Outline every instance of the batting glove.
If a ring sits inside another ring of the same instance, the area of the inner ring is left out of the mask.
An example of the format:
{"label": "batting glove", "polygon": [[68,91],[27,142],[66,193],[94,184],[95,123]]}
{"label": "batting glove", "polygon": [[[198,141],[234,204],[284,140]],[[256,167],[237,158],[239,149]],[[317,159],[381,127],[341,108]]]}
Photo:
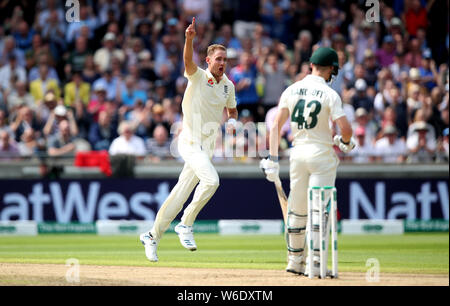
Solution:
{"label": "batting glove", "polygon": [[274,181],[279,180],[279,163],[271,160],[269,158],[265,159],[262,159],[260,163],[260,167],[266,175],[266,179],[271,182],[276,182]]}
{"label": "batting glove", "polygon": [[348,143],[344,143],[342,139],[342,136],[338,135],[336,135],[333,140],[335,145],[339,147],[339,148],[342,152],[347,153],[351,151],[351,150],[355,148],[356,144],[353,138],[354,137],[351,137]]}

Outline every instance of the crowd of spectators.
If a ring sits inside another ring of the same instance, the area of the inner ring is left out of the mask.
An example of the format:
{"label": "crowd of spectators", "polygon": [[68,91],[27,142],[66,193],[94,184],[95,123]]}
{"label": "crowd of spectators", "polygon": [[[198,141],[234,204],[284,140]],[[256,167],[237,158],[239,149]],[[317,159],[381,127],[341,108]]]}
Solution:
{"label": "crowd of spectators", "polygon": [[[106,150],[111,154],[132,154],[153,162],[176,158],[170,149],[182,119],[181,104],[187,80],[183,75],[182,53],[185,29],[195,15],[197,36],[194,42],[194,61],[202,68],[206,68],[206,47],[214,42],[228,47],[227,76],[235,83],[239,121],[244,125],[237,132],[244,132],[245,138],[219,139],[214,159],[219,160],[250,160],[262,157],[257,154],[231,157],[223,153],[226,145],[264,152],[268,144],[266,131],[248,129],[249,123],[265,122],[269,129],[280,94],[286,87],[310,73],[308,60],[315,49],[322,46],[333,47],[338,53],[341,69],[331,86],[341,95],[346,115],[352,123],[358,146],[350,155],[340,158],[358,163],[376,162],[448,162],[449,150],[448,136],[449,116],[448,46],[448,1],[392,0],[379,1],[379,20],[371,21],[365,1],[325,0],[318,1],[300,0],[98,0],[79,0],[79,15],[58,0],[12,1],[0,1],[0,161],[41,155],[56,156],[73,156],[77,151]],[[292,140],[288,123],[283,129],[282,151],[286,157]],[[79,21],[68,22],[68,17],[79,17]]]}

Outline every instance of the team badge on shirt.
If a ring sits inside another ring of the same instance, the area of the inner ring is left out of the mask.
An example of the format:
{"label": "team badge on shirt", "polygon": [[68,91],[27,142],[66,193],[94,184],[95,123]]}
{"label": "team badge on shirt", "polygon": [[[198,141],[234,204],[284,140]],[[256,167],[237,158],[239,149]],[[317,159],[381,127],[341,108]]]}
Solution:
{"label": "team badge on shirt", "polygon": [[211,87],[213,87],[214,82],[211,77],[210,80],[209,78],[207,83],[209,83],[207,85]]}

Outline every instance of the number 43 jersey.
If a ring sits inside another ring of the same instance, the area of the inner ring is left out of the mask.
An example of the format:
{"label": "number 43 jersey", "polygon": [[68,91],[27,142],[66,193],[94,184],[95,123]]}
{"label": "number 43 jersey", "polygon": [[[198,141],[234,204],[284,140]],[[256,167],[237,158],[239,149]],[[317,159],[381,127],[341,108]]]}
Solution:
{"label": "number 43 jersey", "polygon": [[288,107],[290,115],[292,133],[294,137],[293,144],[295,146],[305,144],[313,144],[315,143],[330,146],[333,144],[329,118],[333,121],[345,115],[342,106],[342,102],[337,92],[330,88],[322,77],[312,75],[308,75],[302,80],[291,85],[282,93],[279,103],[279,109]]}

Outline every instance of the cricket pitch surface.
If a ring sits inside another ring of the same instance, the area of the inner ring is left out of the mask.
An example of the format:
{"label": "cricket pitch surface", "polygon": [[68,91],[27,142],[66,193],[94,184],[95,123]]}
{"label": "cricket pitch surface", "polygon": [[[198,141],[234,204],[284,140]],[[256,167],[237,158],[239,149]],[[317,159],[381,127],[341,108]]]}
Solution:
{"label": "cricket pitch surface", "polygon": [[76,279],[70,273],[70,267],[62,264],[44,264],[0,263],[0,286],[13,286],[17,285],[36,286],[158,286],[449,286],[449,274],[416,274],[384,273],[380,272],[378,281],[366,281],[366,273],[341,272],[338,279],[312,280],[306,277],[294,275],[281,270],[189,268],[174,268],[151,266],[147,267],[123,266],[80,265]]}

